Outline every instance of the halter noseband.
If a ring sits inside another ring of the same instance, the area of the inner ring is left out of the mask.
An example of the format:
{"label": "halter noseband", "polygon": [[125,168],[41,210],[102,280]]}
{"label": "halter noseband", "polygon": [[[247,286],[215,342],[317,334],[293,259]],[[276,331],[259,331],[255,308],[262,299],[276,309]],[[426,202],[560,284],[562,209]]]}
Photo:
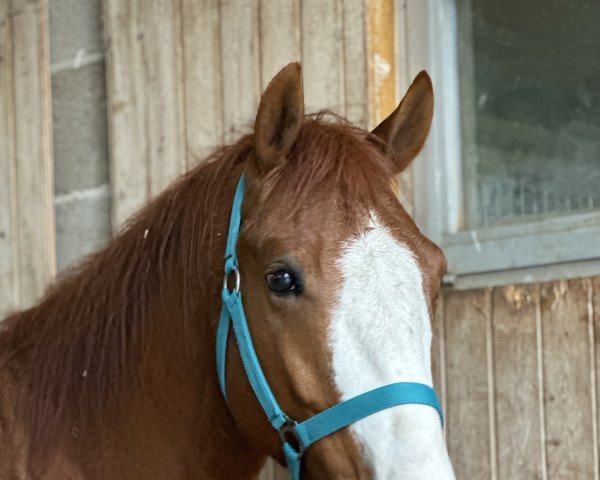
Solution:
{"label": "halter noseband", "polygon": [[[233,202],[225,258],[225,275],[222,294],[222,307],[217,334],[217,367],[219,383],[223,394],[226,399],[226,384],[225,380],[227,343],[230,325],[232,325],[248,380],[271,425],[279,434],[290,473],[293,480],[300,480],[301,458],[310,445],[331,434],[359,420],[385,409],[400,405],[411,404],[421,404],[430,406],[436,409],[443,424],[443,415],[434,390],[428,385],[410,382],[394,383],[371,390],[336,405],[300,423],[291,419],[282,411],[271,390],[263,372],[253,345],[243,308],[240,287],[240,276],[236,248],[241,222],[241,209],[245,187],[245,180],[243,174],[239,181]],[[235,274],[235,288],[229,291],[228,276]]]}

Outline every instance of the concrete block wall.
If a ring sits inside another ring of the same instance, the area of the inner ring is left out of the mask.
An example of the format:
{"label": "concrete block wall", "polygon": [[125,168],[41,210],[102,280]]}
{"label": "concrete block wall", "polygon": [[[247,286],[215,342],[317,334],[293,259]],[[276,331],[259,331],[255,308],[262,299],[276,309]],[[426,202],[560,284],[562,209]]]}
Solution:
{"label": "concrete block wall", "polygon": [[49,28],[51,64],[54,163],[57,265],[59,272],[70,266],[83,256],[102,247],[110,238],[111,232],[105,76],[102,27],[102,0],[49,0]]}

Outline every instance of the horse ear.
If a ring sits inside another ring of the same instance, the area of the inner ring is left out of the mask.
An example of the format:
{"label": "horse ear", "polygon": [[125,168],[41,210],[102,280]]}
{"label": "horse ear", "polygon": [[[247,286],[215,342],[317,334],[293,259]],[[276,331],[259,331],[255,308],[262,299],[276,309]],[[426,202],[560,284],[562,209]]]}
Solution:
{"label": "horse ear", "polygon": [[396,110],[391,114],[372,131],[370,135],[375,135],[385,142],[394,160],[397,172],[404,171],[421,150],[429,133],[432,120],[434,99],[431,79],[425,71],[421,71],[416,77]]}
{"label": "horse ear", "polygon": [[300,63],[290,63],[279,72],[270,82],[261,98],[257,114],[254,131],[254,147],[256,160],[261,173],[266,173],[284,161],[286,155],[297,137],[304,115],[304,98]]}

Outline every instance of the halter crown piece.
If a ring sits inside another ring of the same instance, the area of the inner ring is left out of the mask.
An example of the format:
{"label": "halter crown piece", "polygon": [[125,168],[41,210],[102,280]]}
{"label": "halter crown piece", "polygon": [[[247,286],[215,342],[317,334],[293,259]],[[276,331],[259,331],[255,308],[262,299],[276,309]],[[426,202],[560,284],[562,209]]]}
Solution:
{"label": "halter crown piece", "polygon": [[[443,415],[434,390],[428,385],[409,382],[394,383],[371,390],[336,405],[302,422],[297,422],[286,415],[277,402],[265,377],[253,345],[243,307],[240,289],[240,273],[236,250],[241,220],[241,209],[245,187],[245,180],[243,174],[239,181],[235,195],[230,220],[230,224],[225,256],[225,275],[222,293],[222,308],[217,333],[217,373],[222,392],[226,399],[226,359],[227,343],[230,327],[232,325],[248,380],[271,425],[279,434],[292,480],[300,480],[301,460],[304,453],[312,444],[333,433],[359,420],[385,409],[400,405],[411,404],[419,404],[428,405],[436,409],[443,424]],[[235,288],[231,291],[228,286],[228,277],[235,274]]]}

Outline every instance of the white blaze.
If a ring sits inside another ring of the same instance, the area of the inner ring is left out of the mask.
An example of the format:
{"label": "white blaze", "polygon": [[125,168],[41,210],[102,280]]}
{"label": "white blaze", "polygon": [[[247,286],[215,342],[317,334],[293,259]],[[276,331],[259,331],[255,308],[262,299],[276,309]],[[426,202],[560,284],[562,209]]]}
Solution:
{"label": "white blaze", "polygon": [[[338,263],[343,275],[343,284],[338,301],[333,313],[330,336],[335,384],[344,400],[381,386],[396,382],[417,382],[432,386],[430,357],[431,331],[429,311],[424,293],[421,270],[411,250],[395,239],[374,215],[369,230],[349,240]],[[350,427],[377,479],[413,480],[430,479],[442,480],[455,479],[448,457],[438,414],[432,407],[420,405],[404,405],[385,410],[357,422]]]}

